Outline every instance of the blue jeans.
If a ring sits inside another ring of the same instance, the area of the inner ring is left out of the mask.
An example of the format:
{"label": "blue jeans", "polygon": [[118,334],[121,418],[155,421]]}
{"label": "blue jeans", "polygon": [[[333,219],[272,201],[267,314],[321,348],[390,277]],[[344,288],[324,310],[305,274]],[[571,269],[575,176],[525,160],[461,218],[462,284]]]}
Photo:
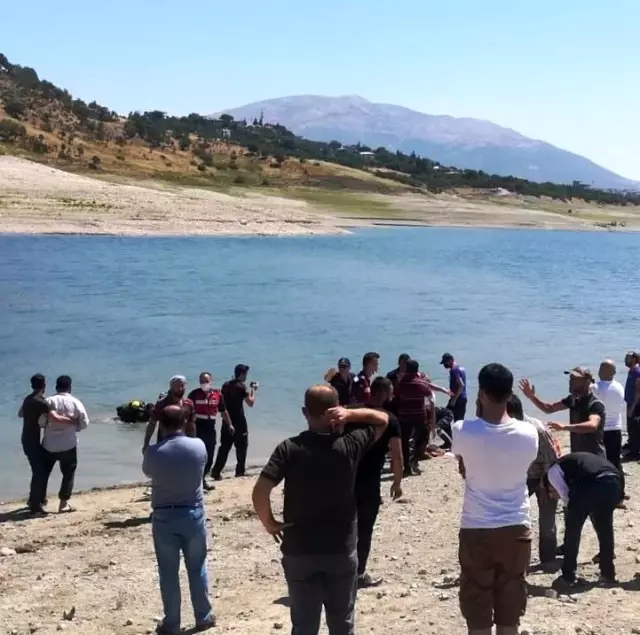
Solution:
{"label": "blue jeans", "polygon": [[191,599],[197,625],[208,623],[213,619],[213,612],[208,593],[208,584],[206,566],[207,543],[206,536],[205,514],[202,507],[179,507],[155,509],[152,515],[152,531],[158,567],[160,587],[165,616],[164,623],[168,630],[179,632],[181,619],[181,596],[179,579],[180,557],[181,550],[184,557],[189,584]]}

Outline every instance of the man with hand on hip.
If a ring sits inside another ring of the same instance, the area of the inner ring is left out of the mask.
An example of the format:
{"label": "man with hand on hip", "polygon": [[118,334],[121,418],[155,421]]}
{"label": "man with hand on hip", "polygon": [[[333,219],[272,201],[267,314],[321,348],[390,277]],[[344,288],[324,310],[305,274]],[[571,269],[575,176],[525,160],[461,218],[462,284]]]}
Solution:
{"label": "man with hand on hip", "polygon": [[184,410],[178,405],[169,405],[158,416],[162,439],[159,443],[146,447],[142,467],[144,474],[151,478],[152,532],[158,567],[161,594],[165,617],[156,631],[161,635],[175,635],[181,631],[181,597],[179,575],[181,551],[184,557],[197,630],[202,631],[215,626],[215,619],[209,597],[206,565],[207,545],[202,483],[207,454],[204,444],[200,439],[186,437],[184,430]]}

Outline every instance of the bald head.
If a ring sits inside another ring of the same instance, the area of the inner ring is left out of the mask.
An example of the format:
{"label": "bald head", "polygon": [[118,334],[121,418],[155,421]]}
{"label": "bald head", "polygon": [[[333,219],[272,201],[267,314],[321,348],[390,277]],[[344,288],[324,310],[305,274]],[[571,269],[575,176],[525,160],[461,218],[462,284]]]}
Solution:
{"label": "bald head", "polygon": [[160,417],[160,423],[167,432],[182,430],[184,423],[184,412],[181,406],[175,405],[169,405],[164,408]]}
{"label": "bald head", "polygon": [[305,394],[303,412],[309,423],[310,427],[321,427],[325,425],[325,417],[327,410],[339,406],[338,392],[332,387],[324,385],[317,385],[308,388]]}
{"label": "bald head", "polygon": [[601,362],[599,369],[599,378],[603,381],[612,381],[616,373],[616,367],[614,362],[610,359],[606,359]]}

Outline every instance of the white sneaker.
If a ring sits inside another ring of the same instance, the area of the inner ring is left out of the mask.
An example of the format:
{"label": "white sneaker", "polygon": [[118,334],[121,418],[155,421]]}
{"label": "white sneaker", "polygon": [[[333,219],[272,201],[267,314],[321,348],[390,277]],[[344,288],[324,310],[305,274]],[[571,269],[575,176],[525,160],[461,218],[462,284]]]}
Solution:
{"label": "white sneaker", "polygon": [[68,513],[76,511],[74,507],[67,501],[61,501],[59,506],[58,513]]}

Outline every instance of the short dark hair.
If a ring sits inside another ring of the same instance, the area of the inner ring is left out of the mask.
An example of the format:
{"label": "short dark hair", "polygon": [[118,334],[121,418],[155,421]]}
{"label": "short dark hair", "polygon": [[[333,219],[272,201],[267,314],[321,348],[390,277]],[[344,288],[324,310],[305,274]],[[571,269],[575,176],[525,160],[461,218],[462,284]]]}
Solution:
{"label": "short dark hair", "polygon": [[30,382],[32,390],[37,391],[44,390],[46,386],[46,380],[44,374],[36,373],[31,377]]}
{"label": "short dark hair", "polygon": [[57,392],[70,392],[72,385],[72,381],[71,377],[66,375],[62,375],[57,378],[55,388]]}
{"label": "short dark hair", "polygon": [[339,398],[338,393],[333,387],[327,386],[312,386],[305,391],[304,402],[307,415],[314,417],[318,417],[322,416],[330,409],[339,406]]}
{"label": "short dark hair", "polygon": [[406,372],[409,374],[417,374],[419,371],[419,363],[417,360],[409,359],[406,364]]}
{"label": "short dark hair", "polygon": [[160,414],[160,421],[164,427],[170,430],[179,430],[184,426],[185,414],[182,408],[175,406],[169,406],[164,408]]}
{"label": "short dark hair", "polygon": [[399,365],[408,361],[411,359],[410,355],[406,353],[403,353],[399,355],[398,360],[398,365]]}
{"label": "short dark hair", "polygon": [[379,353],[375,352],[367,352],[363,357],[362,363],[363,367],[375,361],[380,359],[380,357]]}
{"label": "short dark hair", "polygon": [[248,365],[243,364],[239,364],[235,366],[234,373],[235,378],[237,379],[243,375],[247,374],[250,368]]}
{"label": "short dark hair", "polygon": [[388,378],[384,377],[376,377],[371,384],[371,396],[380,396],[383,394],[390,394],[393,389],[393,383]]}
{"label": "short dark hair", "polygon": [[510,370],[503,365],[498,363],[491,363],[482,368],[478,376],[479,389],[493,402],[506,404],[513,391],[513,375]]}
{"label": "short dark hair", "polygon": [[524,419],[524,413],[522,401],[520,399],[516,394],[512,394],[507,402],[507,414],[511,417],[521,421],[525,420]]}

